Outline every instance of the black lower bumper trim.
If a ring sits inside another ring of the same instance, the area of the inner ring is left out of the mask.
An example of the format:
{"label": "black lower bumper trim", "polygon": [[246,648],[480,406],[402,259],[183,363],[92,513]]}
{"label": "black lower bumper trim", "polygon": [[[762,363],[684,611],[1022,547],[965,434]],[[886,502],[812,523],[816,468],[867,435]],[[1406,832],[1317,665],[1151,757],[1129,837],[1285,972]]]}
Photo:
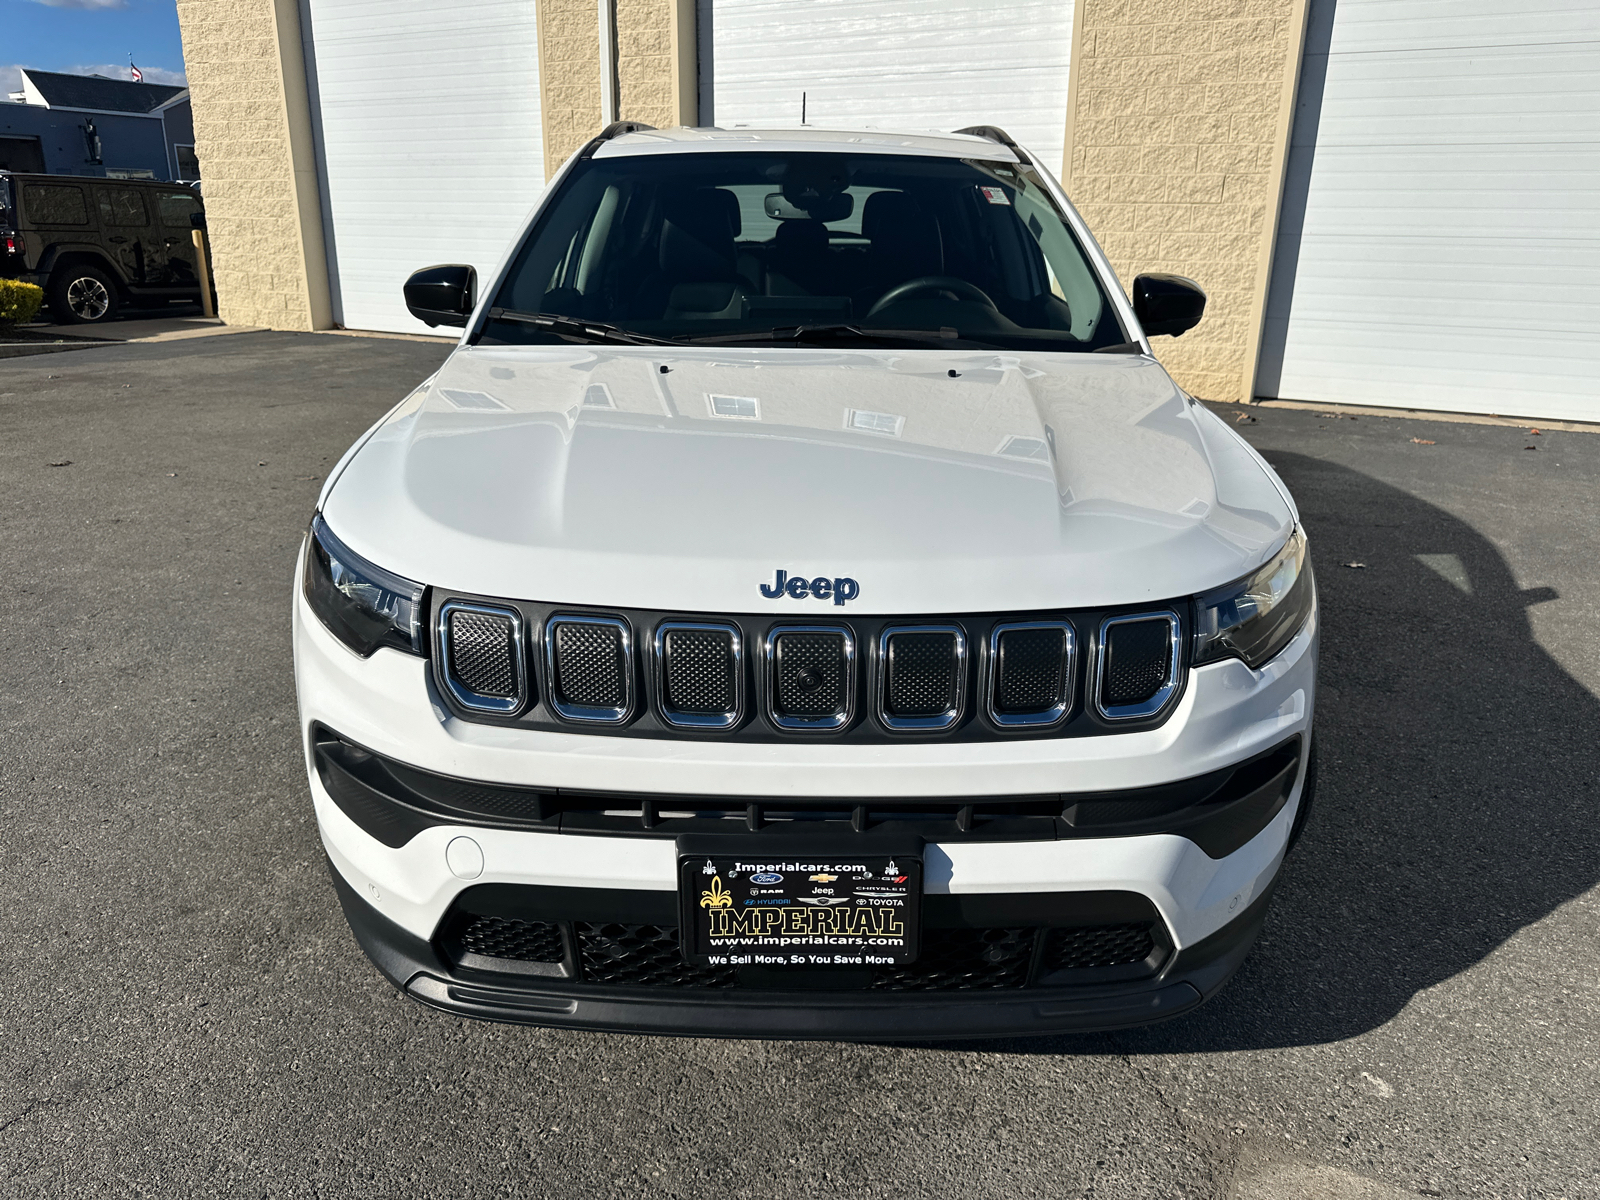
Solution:
{"label": "black lower bumper trim", "polygon": [[1203,996],[1191,983],[1179,981],[1133,994],[1057,997],[1043,990],[996,999],[992,997],[869,1003],[857,995],[847,999],[806,992],[803,1001],[780,993],[692,1002],[681,995],[575,997],[529,990],[455,984],[423,972],[410,979],[405,991],[422,1003],[460,1015],[499,1021],[618,1032],[755,1038],[901,1040],[1010,1036],[1103,1030],[1143,1024],[1176,1016],[1202,1003]]}
{"label": "black lower bumper trim", "polygon": [[421,1003],[457,1015],[484,1020],[599,1031],[744,1038],[906,1041],[1072,1033],[1123,1028],[1165,1020],[1189,1011],[1220,990],[1245,958],[1263,923],[1272,891],[1270,887],[1225,928],[1171,956],[1157,975],[1136,981],[1064,987],[1035,986],[1003,992],[792,992],[743,988],[723,991],[603,986],[541,976],[514,978],[460,970],[442,959],[434,946],[399,927],[358,896],[330,864],[330,872],[346,916],[365,954],[393,984]]}

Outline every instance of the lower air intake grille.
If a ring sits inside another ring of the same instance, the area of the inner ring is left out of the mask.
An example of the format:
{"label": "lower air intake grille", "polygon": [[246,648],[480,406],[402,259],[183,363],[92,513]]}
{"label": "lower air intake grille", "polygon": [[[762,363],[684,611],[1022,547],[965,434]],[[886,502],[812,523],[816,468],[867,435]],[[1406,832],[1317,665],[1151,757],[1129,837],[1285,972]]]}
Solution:
{"label": "lower air intake grille", "polygon": [[563,961],[564,952],[559,924],[549,922],[519,920],[495,916],[470,915],[456,934],[461,950],[474,955],[527,962],[555,963]]}
{"label": "lower air intake grille", "polygon": [[990,929],[926,929],[917,961],[901,967],[875,969],[871,987],[875,990],[957,990],[1020,987],[1025,983],[1037,931],[1029,928],[1012,929],[994,928]]}
{"label": "lower air intake grille", "polygon": [[516,697],[518,689],[513,617],[506,614],[457,609],[449,613],[450,665],[452,677],[466,690],[479,696],[509,699]]}
{"label": "lower air intake grille", "polygon": [[769,669],[772,674],[772,706],[774,719],[783,727],[809,726],[831,727],[844,724],[848,720],[852,685],[852,642],[843,631],[821,630],[817,631],[783,631],[772,636]]}
{"label": "lower air intake grille", "polygon": [[584,979],[591,982],[642,987],[732,987],[735,982],[735,971],[729,967],[702,967],[686,963],[680,950],[677,926],[668,926],[578,922],[574,926],[578,943]]}
{"label": "lower air intake grille", "polygon": [[1172,644],[1175,631],[1172,620],[1163,616],[1108,624],[1105,633],[1104,661],[1100,700],[1105,708],[1113,708],[1145,704],[1170,683]]}
{"label": "lower air intake grille", "polygon": [[1155,949],[1150,923],[1145,922],[1125,924],[1058,928],[1048,930],[1041,967],[1045,973],[1062,970],[1121,966],[1143,962]]}

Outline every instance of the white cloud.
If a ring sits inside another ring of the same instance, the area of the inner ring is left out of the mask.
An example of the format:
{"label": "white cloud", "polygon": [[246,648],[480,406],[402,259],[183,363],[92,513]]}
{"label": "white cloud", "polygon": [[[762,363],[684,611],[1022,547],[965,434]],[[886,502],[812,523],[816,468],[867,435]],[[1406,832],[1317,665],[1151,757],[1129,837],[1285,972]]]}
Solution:
{"label": "white cloud", "polygon": [[127,0],[34,0],[34,2],[51,7],[90,10],[119,9],[128,7]]}
{"label": "white cloud", "polygon": [[[80,75],[98,75],[117,80],[128,81],[130,76],[127,64],[100,64],[96,65],[79,65],[63,68],[61,73]],[[185,72],[140,65],[144,83],[181,86],[186,86]]]}
{"label": "white cloud", "polygon": [[0,64],[0,102],[4,102],[11,92],[21,90],[21,66],[16,64]]}

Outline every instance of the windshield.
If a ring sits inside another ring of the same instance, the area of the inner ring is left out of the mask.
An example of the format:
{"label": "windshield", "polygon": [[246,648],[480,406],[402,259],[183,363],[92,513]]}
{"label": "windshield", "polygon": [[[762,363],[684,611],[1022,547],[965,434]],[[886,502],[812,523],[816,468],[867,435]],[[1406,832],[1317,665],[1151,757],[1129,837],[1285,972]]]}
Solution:
{"label": "windshield", "polygon": [[803,339],[902,348],[971,346],[1057,351],[1091,350],[1128,341],[1084,253],[1035,171],[1015,164],[899,155],[716,153],[609,157],[579,163],[536,224],[495,297],[480,340],[492,344],[606,340],[770,344]]}
{"label": "windshield", "polygon": [[0,227],[13,228],[14,223],[11,211],[10,182],[8,178],[0,175]]}

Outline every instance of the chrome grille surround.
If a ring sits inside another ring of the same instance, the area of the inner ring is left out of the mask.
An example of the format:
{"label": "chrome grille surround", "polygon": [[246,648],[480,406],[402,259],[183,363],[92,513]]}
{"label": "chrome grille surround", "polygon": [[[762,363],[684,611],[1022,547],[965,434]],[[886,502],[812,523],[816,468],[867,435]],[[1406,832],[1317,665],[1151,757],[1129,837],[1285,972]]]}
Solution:
{"label": "chrome grille surround", "polygon": [[[763,641],[763,658],[766,716],[773,725],[786,731],[804,731],[825,732],[844,728],[854,720],[857,685],[857,660],[854,635],[850,629],[838,626],[786,624],[771,627]],[[779,643],[787,635],[810,635],[837,638],[840,644],[839,666],[842,676],[840,687],[840,704],[833,713],[814,717],[787,715],[780,710]]]}
{"label": "chrome grille surround", "polygon": [[[886,728],[904,732],[933,732],[948,729],[959,723],[964,713],[968,684],[966,635],[958,625],[915,625],[892,627],[883,631],[878,640],[876,669],[877,683],[876,693],[877,717]],[[891,691],[891,652],[894,639],[907,635],[942,635],[951,639],[952,644],[949,701],[943,712],[922,716],[897,716],[890,711]]]}
{"label": "chrome grille surround", "polygon": [[[1160,713],[1179,692],[1182,682],[1182,623],[1177,613],[1169,609],[1110,617],[1101,622],[1096,642],[1096,669],[1090,686],[1096,709],[1100,716],[1109,721],[1146,719]],[[1103,701],[1107,681],[1109,632],[1117,625],[1164,620],[1168,626],[1168,652],[1165,681],[1148,700],[1136,704],[1108,705]]]}
{"label": "chrome grille surround", "polygon": [[[1025,621],[999,624],[992,628],[987,644],[982,680],[984,711],[990,722],[1003,729],[1039,730],[1063,723],[1073,710],[1077,659],[1077,638],[1073,625],[1064,621]],[[1060,702],[1033,712],[1007,712],[1000,709],[1003,636],[1009,632],[1052,631],[1061,631],[1063,638],[1063,660],[1061,664]]]}
{"label": "chrome grille surround", "polygon": [[[465,708],[481,712],[509,715],[520,711],[528,700],[527,658],[522,614],[515,609],[452,600],[440,606],[436,626],[436,640],[441,660],[441,674],[453,697]],[[477,692],[465,686],[457,676],[453,661],[454,637],[452,618],[457,614],[508,620],[510,626],[510,654],[515,687],[514,694],[508,697]]]}
{"label": "chrome grille surround", "polygon": [[[654,636],[652,662],[658,713],[668,725],[692,729],[724,729],[733,727],[743,719],[745,706],[745,667],[742,637],[735,625],[712,622],[668,621],[657,625]],[[669,698],[668,673],[668,635],[675,632],[691,633],[721,633],[727,635],[731,677],[732,709],[721,713],[687,711],[673,707]]]}
{"label": "chrome grille surround", "polygon": [[[555,614],[546,621],[543,641],[549,706],[562,718],[576,722],[613,725],[627,721],[633,710],[634,688],[634,656],[630,625],[622,618],[568,614]],[[560,628],[567,625],[610,628],[616,631],[619,660],[619,705],[588,705],[564,700],[558,641]]]}

